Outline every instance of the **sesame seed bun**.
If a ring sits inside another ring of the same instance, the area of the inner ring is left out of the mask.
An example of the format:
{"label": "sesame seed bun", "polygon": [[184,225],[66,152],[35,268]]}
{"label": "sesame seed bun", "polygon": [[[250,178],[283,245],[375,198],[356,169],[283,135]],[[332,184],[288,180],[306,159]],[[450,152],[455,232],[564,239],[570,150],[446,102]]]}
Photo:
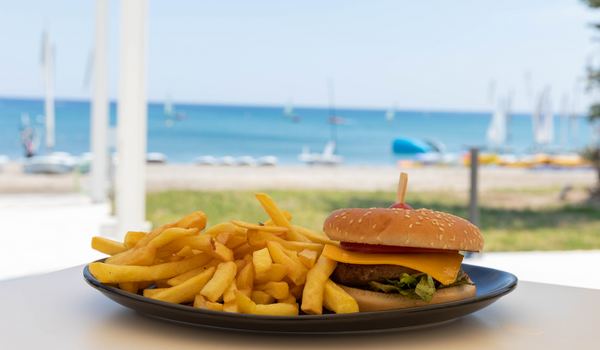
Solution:
{"label": "sesame seed bun", "polygon": [[465,284],[436,290],[431,300],[427,302],[420,300],[411,299],[400,294],[394,293],[384,293],[376,292],[354,288],[342,285],[338,285],[342,288],[358,302],[360,312],[388,310],[430,305],[459,300],[476,296],[476,287],[473,285],[467,285]]}
{"label": "sesame seed bun", "polygon": [[446,213],[425,209],[411,210],[395,208],[381,208],[361,209],[353,208],[336,210],[325,220],[323,230],[331,239],[343,242],[422,248],[481,252],[484,243],[483,238],[478,228],[466,220]]}

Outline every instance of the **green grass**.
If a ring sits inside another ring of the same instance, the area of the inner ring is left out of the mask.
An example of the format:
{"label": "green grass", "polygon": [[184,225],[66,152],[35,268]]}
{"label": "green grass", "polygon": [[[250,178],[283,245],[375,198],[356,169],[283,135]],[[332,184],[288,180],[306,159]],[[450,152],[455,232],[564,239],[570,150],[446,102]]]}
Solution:
{"label": "green grass", "polygon": [[[505,209],[494,206],[487,206],[484,201],[480,209],[480,228],[485,240],[485,251],[573,250],[578,249],[600,249],[600,210],[590,205],[555,205],[551,207],[533,210],[529,209]],[[232,219],[252,222],[265,221],[269,219],[253,195],[254,191],[216,191],[204,192],[182,191],[170,191],[147,194],[147,218],[156,226],[176,220],[199,209],[207,214],[209,226]],[[288,210],[292,215],[295,224],[321,231],[323,221],[333,211],[340,208],[361,207],[387,207],[393,203],[394,195],[387,192],[329,191],[282,191],[267,191],[280,208]],[[429,208],[450,213],[464,218],[468,218],[468,206],[464,197],[460,198],[452,193],[419,193],[407,194],[406,202],[414,208]]]}

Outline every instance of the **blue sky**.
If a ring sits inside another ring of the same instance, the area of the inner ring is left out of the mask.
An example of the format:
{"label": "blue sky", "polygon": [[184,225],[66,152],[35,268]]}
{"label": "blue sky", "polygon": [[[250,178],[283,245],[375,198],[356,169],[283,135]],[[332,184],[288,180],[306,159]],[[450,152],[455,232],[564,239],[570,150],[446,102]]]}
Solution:
{"label": "blue sky", "polygon": [[[600,42],[591,41],[595,34],[588,24],[600,19],[600,11],[589,10],[578,0],[439,1],[435,2],[397,1],[225,1],[219,2],[150,0],[148,23],[148,99],[161,102],[170,91],[175,102],[268,105],[284,105],[291,99],[296,106],[328,106],[327,81],[332,78],[335,83],[335,100],[338,107],[389,108],[395,101],[400,109],[488,111],[491,107],[489,96],[490,81],[494,81],[496,96],[503,96],[513,90],[515,108],[520,111],[529,111],[533,103],[524,75],[530,74],[534,94],[540,93],[545,86],[550,86],[556,111],[565,94],[573,101],[576,80],[584,78],[586,61],[599,61]],[[41,34],[45,24],[49,25],[56,50],[56,95],[60,98],[88,99],[92,91],[83,88],[87,62],[93,43],[94,1],[2,0],[0,6],[0,96],[17,97],[43,97],[39,66]],[[117,97],[118,62],[119,1],[110,0],[110,96]],[[590,101],[590,96],[579,94],[579,107],[583,110]]]}

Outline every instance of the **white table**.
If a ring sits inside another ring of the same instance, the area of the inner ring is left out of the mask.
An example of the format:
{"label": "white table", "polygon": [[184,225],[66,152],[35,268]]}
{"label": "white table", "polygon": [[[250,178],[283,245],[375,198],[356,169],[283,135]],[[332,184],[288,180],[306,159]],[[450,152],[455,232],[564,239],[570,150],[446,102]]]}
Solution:
{"label": "white table", "polygon": [[329,349],[371,349],[375,350],[409,348],[432,349],[600,349],[600,290],[577,288],[521,281],[516,290],[490,306],[473,314],[448,323],[419,329],[370,334],[309,336],[305,335],[250,333],[207,329],[153,318],[133,311],[113,302],[86,284],[82,276],[83,266],[0,284],[0,349],[194,349],[297,349],[308,350],[324,348]]}

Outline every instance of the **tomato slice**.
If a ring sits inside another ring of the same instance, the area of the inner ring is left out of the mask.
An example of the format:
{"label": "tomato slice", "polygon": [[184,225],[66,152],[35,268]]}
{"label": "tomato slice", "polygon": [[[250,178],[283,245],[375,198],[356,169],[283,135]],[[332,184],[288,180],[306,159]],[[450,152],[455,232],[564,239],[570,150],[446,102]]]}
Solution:
{"label": "tomato slice", "polygon": [[430,253],[434,252],[441,253],[457,253],[458,250],[429,249],[427,248],[403,247],[398,246],[378,245],[355,243],[341,242],[339,246],[341,248],[350,251],[355,251],[365,253]]}

